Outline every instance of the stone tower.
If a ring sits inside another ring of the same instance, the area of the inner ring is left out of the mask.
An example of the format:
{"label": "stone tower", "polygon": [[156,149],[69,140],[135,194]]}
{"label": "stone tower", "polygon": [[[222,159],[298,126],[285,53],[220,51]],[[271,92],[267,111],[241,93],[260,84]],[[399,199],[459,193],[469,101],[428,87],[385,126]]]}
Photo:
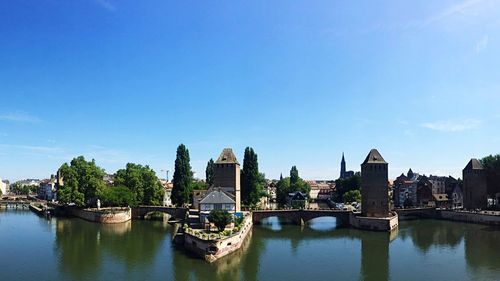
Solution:
{"label": "stone tower", "polygon": [[476,159],[471,159],[467,165],[463,170],[463,204],[465,209],[485,209],[487,206],[487,185],[486,172],[481,163]]}
{"label": "stone tower", "polygon": [[344,153],[342,153],[341,168],[340,174],[340,178],[342,179],[346,178],[346,164],[345,160]]}
{"label": "stone tower", "polygon": [[241,202],[240,169],[240,165],[237,160],[231,148],[224,148],[218,159],[214,162],[214,181],[213,186],[220,188],[224,191],[233,195],[236,203],[236,211],[241,211]]}
{"label": "stone tower", "polygon": [[389,205],[388,182],[388,164],[376,149],[372,149],[369,153],[364,161],[361,165],[361,169],[362,183],[361,187],[362,195],[362,215],[370,217],[388,217],[390,214]]}

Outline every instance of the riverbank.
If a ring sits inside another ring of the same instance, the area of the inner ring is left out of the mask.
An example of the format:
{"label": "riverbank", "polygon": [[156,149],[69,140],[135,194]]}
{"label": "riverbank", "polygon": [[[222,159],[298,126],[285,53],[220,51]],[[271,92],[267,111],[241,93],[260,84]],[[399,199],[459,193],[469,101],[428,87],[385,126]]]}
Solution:
{"label": "riverbank", "polygon": [[108,224],[123,223],[131,220],[132,216],[131,214],[131,210],[128,206],[124,208],[103,208],[99,209],[93,208],[84,209],[74,208],[67,208],[66,210],[67,214],[76,217],[89,221],[94,222]]}

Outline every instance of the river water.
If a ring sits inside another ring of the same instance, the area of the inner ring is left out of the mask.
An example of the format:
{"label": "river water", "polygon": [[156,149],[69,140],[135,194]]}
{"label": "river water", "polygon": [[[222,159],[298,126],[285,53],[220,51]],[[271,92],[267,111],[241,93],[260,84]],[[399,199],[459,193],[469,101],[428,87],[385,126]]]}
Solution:
{"label": "river water", "polygon": [[181,281],[202,280],[284,280],[288,281],[303,280],[462,280],[500,280],[500,229],[480,225],[431,220],[418,220],[401,222],[398,233],[367,232],[346,228],[335,228],[335,218],[317,218],[304,227],[281,224],[277,218],[270,218],[254,228],[252,235],[242,250],[213,264],[209,264],[190,256],[171,244],[172,227],[161,221],[137,221],[116,225],[101,225],[77,219],[43,219],[28,211],[0,210],[0,280],[177,280]]}

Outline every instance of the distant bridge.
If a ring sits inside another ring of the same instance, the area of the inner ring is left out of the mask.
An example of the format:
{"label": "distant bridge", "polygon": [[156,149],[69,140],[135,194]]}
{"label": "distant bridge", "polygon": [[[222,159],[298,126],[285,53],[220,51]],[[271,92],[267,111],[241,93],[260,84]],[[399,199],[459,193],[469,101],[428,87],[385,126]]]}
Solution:
{"label": "distant bridge", "polygon": [[271,217],[275,217],[282,218],[286,219],[290,221],[294,224],[302,225],[313,219],[321,217],[336,217],[338,225],[350,225],[350,220],[349,222],[351,211],[339,210],[310,210],[292,209],[290,210],[258,210],[252,212],[252,219],[254,224],[259,224],[263,219]]}
{"label": "distant bridge", "polygon": [[147,215],[152,213],[155,212],[159,212],[169,214],[171,217],[184,220],[189,210],[186,208],[169,207],[159,206],[140,206],[136,207],[132,207],[132,218],[144,219]]}

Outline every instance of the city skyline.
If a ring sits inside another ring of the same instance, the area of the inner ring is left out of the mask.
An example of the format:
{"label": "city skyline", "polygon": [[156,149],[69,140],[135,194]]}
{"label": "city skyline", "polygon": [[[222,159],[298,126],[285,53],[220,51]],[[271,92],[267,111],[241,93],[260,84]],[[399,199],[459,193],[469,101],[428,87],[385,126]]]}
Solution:
{"label": "city skyline", "polygon": [[0,94],[0,175],[1,179],[45,178],[76,156],[83,155],[111,173],[131,162],[150,166],[164,179],[163,169],[173,171],[176,148],[182,142],[189,148],[193,170],[198,178],[204,178],[207,160],[216,158],[224,147],[231,147],[241,162],[246,146],[253,147],[259,158],[259,169],[269,178],[278,179],[281,172],[286,175],[294,164],[304,179],[335,179],[339,176],[342,151],[346,155],[347,170],[359,171],[361,163],[370,149],[377,148],[389,164],[389,178],[393,179],[410,168],[417,173],[459,177],[470,159],[499,153],[500,133],[496,129],[500,116],[495,110],[500,101],[499,71],[500,7],[493,1],[425,1],[418,3],[356,3],[256,2],[251,6],[243,3],[175,3],[152,1],[138,5],[132,1],[87,0],[67,2],[47,0],[34,2],[5,1],[1,3],[0,31]]}

